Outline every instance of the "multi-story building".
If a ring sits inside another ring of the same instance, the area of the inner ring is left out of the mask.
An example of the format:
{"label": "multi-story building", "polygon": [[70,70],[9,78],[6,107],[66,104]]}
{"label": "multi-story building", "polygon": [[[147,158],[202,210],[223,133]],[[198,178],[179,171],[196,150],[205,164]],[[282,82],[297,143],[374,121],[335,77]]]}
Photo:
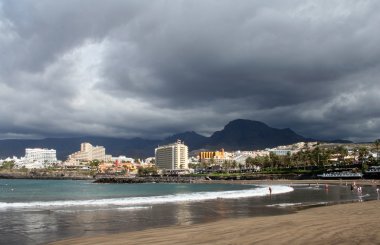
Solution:
{"label": "multi-story building", "polygon": [[225,157],[225,153],[223,148],[219,151],[204,152],[200,152],[199,154],[199,158],[202,162],[203,159],[212,159],[210,158],[219,159],[224,159]]}
{"label": "multi-story building", "polygon": [[25,157],[24,161],[30,163],[34,162],[38,162],[46,164],[49,164],[57,162],[56,151],[57,150],[52,149],[30,148],[26,148],[25,151]]}
{"label": "multi-story building", "polygon": [[292,153],[293,155],[293,151],[288,149],[279,149],[273,148],[275,149],[269,149],[268,152],[272,153],[279,156],[285,156],[289,154],[291,155]]}
{"label": "multi-story building", "polygon": [[70,155],[69,154],[68,161],[85,162],[95,160],[104,161],[108,161],[112,160],[110,155],[106,155],[105,151],[106,151],[104,147],[102,146],[93,146],[89,143],[81,143],[81,147],[80,151],[74,153]]}
{"label": "multi-story building", "polygon": [[226,156],[226,153],[223,148],[219,151],[209,151],[205,152],[205,151],[199,153],[199,161],[205,163],[222,164],[226,161],[230,161],[231,160],[230,158]]}
{"label": "multi-story building", "polygon": [[179,140],[178,141],[172,144],[156,147],[155,152],[156,166],[161,169],[173,170],[180,169],[188,169],[188,148],[184,143]]}

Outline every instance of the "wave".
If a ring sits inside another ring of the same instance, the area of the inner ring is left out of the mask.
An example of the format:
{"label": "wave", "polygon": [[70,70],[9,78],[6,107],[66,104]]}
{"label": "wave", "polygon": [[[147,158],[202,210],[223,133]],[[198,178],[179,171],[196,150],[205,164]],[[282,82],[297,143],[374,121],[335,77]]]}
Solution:
{"label": "wave", "polygon": [[307,202],[301,203],[303,202],[298,202],[296,203],[280,203],[268,205],[265,206],[270,207],[278,207],[282,208],[293,207],[308,207],[317,206],[326,205],[330,202]]}
{"label": "wave", "polygon": [[[103,199],[81,200],[53,201],[19,202],[12,203],[0,202],[0,209],[21,209],[44,208],[62,208],[69,207],[104,206],[129,206],[144,205],[168,203],[189,202],[203,201],[217,199],[235,199],[251,197],[256,197],[269,195],[268,187],[261,186],[252,189],[228,191],[206,192],[185,193],[168,195],[158,196],[137,197],[117,198]],[[272,190],[272,195],[281,194],[293,191],[294,189],[288,186],[271,186]]]}
{"label": "wave", "polygon": [[283,207],[298,206],[303,205],[303,203],[280,203],[276,204],[266,205],[268,207]]}
{"label": "wave", "polygon": [[[147,209],[151,209],[153,207],[151,206],[135,206],[111,208],[107,207],[103,208],[99,208],[95,206],[94,206],[91,208],[80,209],[81,212],[85,212],[102,211],[109,211],[110,209],[114,209],[122,211],[131,211]],[[76,213],[79,211],[75,209],[62,209],[60,210],[55,210],[55,212],[60,213]]]}

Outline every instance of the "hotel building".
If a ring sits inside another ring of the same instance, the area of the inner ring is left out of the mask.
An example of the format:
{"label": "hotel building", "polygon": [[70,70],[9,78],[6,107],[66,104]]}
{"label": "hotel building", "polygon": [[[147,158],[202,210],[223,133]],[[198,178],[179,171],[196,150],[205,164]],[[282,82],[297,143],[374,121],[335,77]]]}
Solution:
{"label": "hotel building", "polygon": [[179,140],[178,141],[172,144],[156,147],[155,152],[156,166],[161,169],[171,170],[182,169],[188,169],[188,148],[184,143]]}
{"label": "hotel building", "polygon": [[74,153],[70,155],[69,154],[68,160],[70,161],[85,162],[95,160],[104,161],[108,161],[112,160],[110,155],[106,155],[104,146],[93,146],[89,143],[83,143],[82,142],[80,151]]}
{"label": "hotel building", "polygon": [[48,164],[57,162],[56,151],[57,150],[52,149],[30,148],[26,148],[25,151],[25,162],[29,163],[36,162],[44,163]]}

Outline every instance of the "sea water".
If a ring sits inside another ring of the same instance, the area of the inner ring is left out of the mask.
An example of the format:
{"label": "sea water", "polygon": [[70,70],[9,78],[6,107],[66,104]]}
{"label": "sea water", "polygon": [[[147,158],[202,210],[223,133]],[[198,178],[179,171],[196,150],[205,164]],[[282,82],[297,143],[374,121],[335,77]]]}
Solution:
{"label": "sea water", "polygon": [[57,180],[18,180],[0,179],[0,244],[42,244],[51,241],[80,236],[87,236],[128,231],[132,231],[164,226],[210,222],[226,218],[247,217],[284,214],[295,211],[289,207],[309,205],[322,205],[330,203],[372,199],[376,197],[375,189],[369,187],[364,189],[362,193],[352,192],[348,186],[331,186],[327,189],[323,186],[319,187],[306,185],[292,186],[277,185],[271,186],[273,195],[269,195],[269,187],[265,185],[203,184],[96,184],[89,181]]}

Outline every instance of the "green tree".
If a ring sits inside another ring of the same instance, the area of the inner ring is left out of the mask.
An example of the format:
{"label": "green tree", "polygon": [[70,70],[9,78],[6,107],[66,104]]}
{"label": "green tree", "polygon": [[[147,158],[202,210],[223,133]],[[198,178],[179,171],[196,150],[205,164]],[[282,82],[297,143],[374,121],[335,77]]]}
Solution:
{"label": "green tree", "polygon": [[374,145],[375,145],[376,153],[376,163],[378,163],[379,159],[379,151],[380,143],[380,139],[376,139],[378,140],[375,140]]}
{"label": "green tree", "polygon": [[234,161],[236,160],[232,161],[231,166],[233,169],[236,169],[238,165],[236,161]]}
{"label": "green tree", "polygon": [[15,167],[15,165],[14,161],[4,161],[1,167],[2,169],[11,170]]}
{"label": "green tree", "polygon": [[338,161],[342,163],[345,163],[345,159],[344,158],[348,155],[348,151],[345,147],[341,146],[337,146],[335,149],[335,150],[338,155]]}
{"label": "green tree", "polygon": [[249,156],[250,157],[247,157],[245,161],[246,165],[247,166],[251,168],[253,167],[254,159],[255,158],[253,158]]}
{"label": "green tree", "polygon": [[229,161],[225,160],[222,165],[223,168],[226,173],[228,172],[228,171],[231,167],[231,165]]}
{"label": "green tree", "polygon": [[369,152],[367,148],[365,147],[360,147],[358,150],[358,159],[362,164],[365,161],[368,156]]}
{"label": "green tree", "polygon": [[97,168],[98,168],[98,167],[100,163],[100,161],[96,159],[95,159],[91,161],[90,161],[89,165],[92,167]]}
{"label": "green tree", "polygon": [[142,176],[153,175],[157,175],[158,171],[156,167],[139,167],[138,170],[138,175]]}

